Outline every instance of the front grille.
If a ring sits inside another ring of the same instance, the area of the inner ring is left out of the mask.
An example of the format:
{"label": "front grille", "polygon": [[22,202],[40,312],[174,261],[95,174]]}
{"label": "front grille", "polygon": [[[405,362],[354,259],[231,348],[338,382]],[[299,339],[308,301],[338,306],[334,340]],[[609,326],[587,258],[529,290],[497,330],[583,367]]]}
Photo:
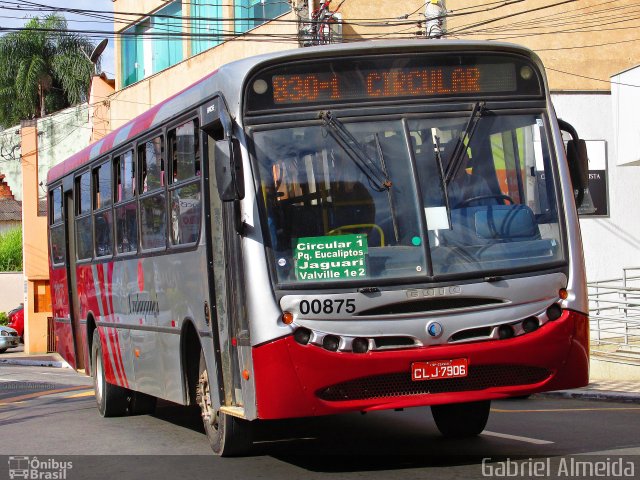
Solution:
{"label": "front grille", "polygon": [[317,395],[320,399],[328,401],[336,401],[359,400],[403,396],[479,390],[495,387],[533,384],[541,382],[550,376],[550,371],[539,367],[519,365],[478,365],[469,367],[468,377],[449,379],[412,382],[410,371],[380,375],[356,379],[324,388],[318,391]]}
{"label": "front grille", "polygon": [[8,332],[10,336],[18,336],[17,332]]}

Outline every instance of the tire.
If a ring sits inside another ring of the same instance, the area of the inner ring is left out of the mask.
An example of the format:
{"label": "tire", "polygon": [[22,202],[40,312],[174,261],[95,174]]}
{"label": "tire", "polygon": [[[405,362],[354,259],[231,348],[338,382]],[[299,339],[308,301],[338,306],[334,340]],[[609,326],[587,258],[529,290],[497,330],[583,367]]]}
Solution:
{"label": "tire", "polygon": [[444,437],[459,438],[475,436],[481,433],[484,429],[487,423],[490,411],[491,401],[481,401],[477,402],[431,406],[432,414],[438,429]]}
{"label": "tire", "polygon": [[153,414],[155,411],[157,403],[157,397],[139,392],[131,391],[128,400],[128,413],[131,415],[138,415]]}
{"label": "tire", "polygon": [[7,351],[7,348],[4,348],[0,349],[0,354],[1,354]]}
{"label": "tire", "polygon": [[215,411],[212,403],[208,372],[202,351],[201,351],[199,366],[199,373],[196,399],[201,411],[205,431],[214,454],[220,456],[240,456],[249,454],[252,447],[252,430],[250,422],[242,419],[225,414],[219,411]]}
{"label": "tire", "polygon": [[99,414],[104,417],[113,417],[122,416],[127,413],[129,403],[128,398],[131,394],[129,390],[116,385],[111,384],[106,381],[104,370],[103,357],[100,337],[97,329],[93,332],[92,349],[92,374],[94,381],[94,388]]}

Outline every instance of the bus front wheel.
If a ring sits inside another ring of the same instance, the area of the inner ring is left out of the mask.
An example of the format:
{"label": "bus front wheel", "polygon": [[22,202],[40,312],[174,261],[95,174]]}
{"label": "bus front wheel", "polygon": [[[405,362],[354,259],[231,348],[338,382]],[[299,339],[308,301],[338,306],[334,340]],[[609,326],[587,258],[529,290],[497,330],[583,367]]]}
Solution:
{"label": "bus front wheel", "polygon": [[119,386],[111,384],[106,381],[104,370],[104,360],[99,333],[97,329],[93,331],[92,350],[92,361],[95,396],[100,415],[104,417],[111,417],[122,416],[127,413],[129,391]]}
{"label": "bus front wheel", "polygon": [[221,456],[239,456],[249,454],[252,444],[251,426],[250,422],[224,413],[215,409],[212,400],[211,386],[209,382],[209,376],[203,354],[201,352],[199,367],[199,373],[196,399],[201,411],[205,431],[214,454]]}
{"label": "bus front wheel", "polygon": [[435,405],[431,406],[431,411],[437,427],[440,432],[446,437],[458,438],[475,436],[481,433],[484,429],[487,423],[490,411],[491,401],[479,401],[475,402],[443,405]]}

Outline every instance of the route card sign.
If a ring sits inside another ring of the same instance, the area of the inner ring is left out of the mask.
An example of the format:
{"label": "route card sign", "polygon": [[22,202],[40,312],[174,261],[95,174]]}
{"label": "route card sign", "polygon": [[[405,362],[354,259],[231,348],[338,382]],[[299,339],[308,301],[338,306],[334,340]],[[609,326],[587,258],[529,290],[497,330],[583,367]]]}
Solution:
{"label": "route card sign", "polygon": [[363,234],[351,234],[316,237],[310,237],[298,238],[295,245],[294,254],[296,279],[310,281],[350,279],[365,278],[367,274],[366,256],[368,252],[367,236]]}

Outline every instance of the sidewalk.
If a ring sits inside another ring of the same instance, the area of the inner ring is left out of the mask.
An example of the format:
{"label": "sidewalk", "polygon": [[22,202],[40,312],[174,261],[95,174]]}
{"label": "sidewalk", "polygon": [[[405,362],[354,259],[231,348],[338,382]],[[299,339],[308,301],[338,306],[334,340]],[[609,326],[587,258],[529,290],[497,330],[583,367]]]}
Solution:
{"label": "sidewalk", "polygon": [[540,393],[535,395],[550,397],[573,398],[577,399],[609,401],[632,403],[640,404],[640,382],[592,379],[587,387],[576,389]]}
{"label": "sidewalk", "polygon": [[24,353],[24,346],[20,345],[19,347],[7,350],[8,351],[0,355],[0,365],[13,365],[36,366],[43,366],[61,368],[71,368],[66,361],[65,362],[58,353],[51,353],[35,355],[31,355]]}

